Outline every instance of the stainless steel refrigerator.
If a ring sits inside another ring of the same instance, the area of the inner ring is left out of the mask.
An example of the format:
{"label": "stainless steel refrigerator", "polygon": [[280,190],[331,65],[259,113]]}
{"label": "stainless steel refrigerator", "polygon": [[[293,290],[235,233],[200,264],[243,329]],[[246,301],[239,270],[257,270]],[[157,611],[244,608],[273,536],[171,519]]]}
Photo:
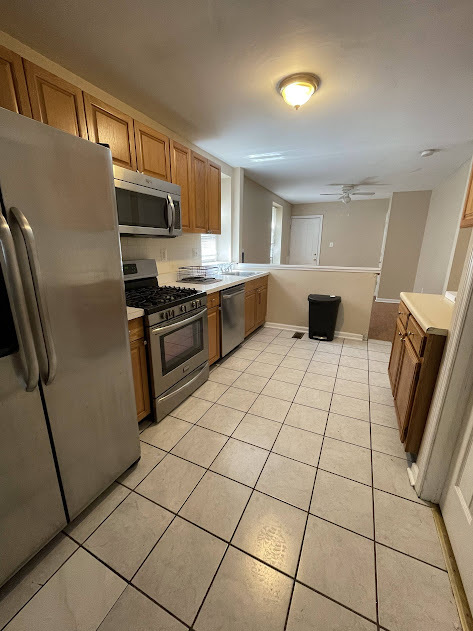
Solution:
{"label": "stainless steel refrigerator", "polygon": [[110,150],[0,108],[0,479],[0,586],[140,456],[134,397],[111,157]]}

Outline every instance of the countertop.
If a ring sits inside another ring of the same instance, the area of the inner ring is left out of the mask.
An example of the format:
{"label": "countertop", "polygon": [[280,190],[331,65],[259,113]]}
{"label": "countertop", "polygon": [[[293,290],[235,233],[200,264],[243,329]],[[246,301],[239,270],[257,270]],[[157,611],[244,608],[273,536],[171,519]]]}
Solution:
{"label": "countertop", "polygon": [[167,285],[193,289],[200,291],[204,291],[208,294],[218,291],[250,281],[256,278],[260,278],[269,275],[269,272],[255,272],[249,277],[226,275],[222,275],[222,279],[217,282],[206,284],[193,284],[180,282],[176,281],[177,272],[165,274],[158,275],[158,281],[160,286]]}
{"label": "countertop", "polygon": [[446,336],[450,328],[454,307],[454,303],[447,299],[443,295],[433,294],[426,294],[406,292],[401,292],[400,297],[403,302],[426,333]]}
{"label": "countertop", "polygon": [[[217,282],[206,284],[196,284],[184,283],[176,281],[177,272],[158,275],[158,281],[160,286],[166,285],[194,289],[208,294],[241,284],[256,278],[260,278],[269,275],[269,272],[257,272],[248,277],[244,277],[228,275],[222,275],[222,279]],[[127,314],[128,320],[132,320],[136,318],[144,316],[144,310],[142,309],[127,307]]]}

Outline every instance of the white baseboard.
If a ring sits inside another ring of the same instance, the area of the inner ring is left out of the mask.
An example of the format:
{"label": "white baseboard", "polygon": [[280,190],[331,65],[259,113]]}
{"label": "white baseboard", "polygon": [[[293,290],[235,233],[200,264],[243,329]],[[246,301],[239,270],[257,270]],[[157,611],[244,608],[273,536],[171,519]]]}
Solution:
{"label": "white baseboard", "polygon": [[[278,323],[270,322],[265,322],[264,327],[274,328],[284,330],[300,331],[306,333],[308,332],[308,327],[304,326],[294,325],[290,325]],[[360,340],[364,339],[362,334],[358,334],[354,333],[339,331],[335,331],[335,336],[341,337],[349,339]]]}
{"label": "white baseboard", "polygon": [[394,299],[380,298],[376,297],[375,302],[382,303],[398,304],[400,303],[400,299]]}

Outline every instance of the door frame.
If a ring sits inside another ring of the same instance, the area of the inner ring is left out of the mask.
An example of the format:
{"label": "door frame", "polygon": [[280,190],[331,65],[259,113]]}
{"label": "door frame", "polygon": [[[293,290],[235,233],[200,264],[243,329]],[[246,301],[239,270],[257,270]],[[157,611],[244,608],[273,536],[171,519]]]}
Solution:
{"label": "door frame", "polygon": [[289,261],[291,254],[290,249],[292,229],[292,219],[303,219],[320,218],[320,227],[318,243],[318,263],[313,267],[319,267],[320,265],[321,244],[322,240],[323,222],[324,215],[318,215],[313,214],[309,215],[291,215],[291,233],[289,237]]}
{"label": "door frame", "polygon": [[417,493],[421,498],[438,504],[448,477],[457,442],[460,436],[470,391],[473,385],[473,314],[473,241],[471,239],[456,300],[452,323],[447,342],[418,458],[411,468],[412,478]]}

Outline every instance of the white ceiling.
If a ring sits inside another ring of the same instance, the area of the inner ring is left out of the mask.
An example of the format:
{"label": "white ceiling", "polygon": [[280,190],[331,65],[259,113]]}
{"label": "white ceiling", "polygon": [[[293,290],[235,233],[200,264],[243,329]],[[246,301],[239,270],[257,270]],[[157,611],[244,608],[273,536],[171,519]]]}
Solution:
{"label": "white ceiling", "polygon": [[[328,200],[319,196],[320,192],[332,192],[331,183],[380,182],[385,186],[362,186],[385,198],[393,191],[430,189],[473,154],[473,12],[471,0],[175,0],[166,2],[157,0],[35,0],[0,0],[3,30],[182,135],[232,165],[245,167],[251,177],[292,203]],[[322,78],[318,93],[297,112],[290,109],[275,91],[280,78],[297,71],[312,71]],[[248,155],[275,153],[283,158],[254,163]],[[442,150],[430,158],[420,158],[419,150],[432,147]]]}

